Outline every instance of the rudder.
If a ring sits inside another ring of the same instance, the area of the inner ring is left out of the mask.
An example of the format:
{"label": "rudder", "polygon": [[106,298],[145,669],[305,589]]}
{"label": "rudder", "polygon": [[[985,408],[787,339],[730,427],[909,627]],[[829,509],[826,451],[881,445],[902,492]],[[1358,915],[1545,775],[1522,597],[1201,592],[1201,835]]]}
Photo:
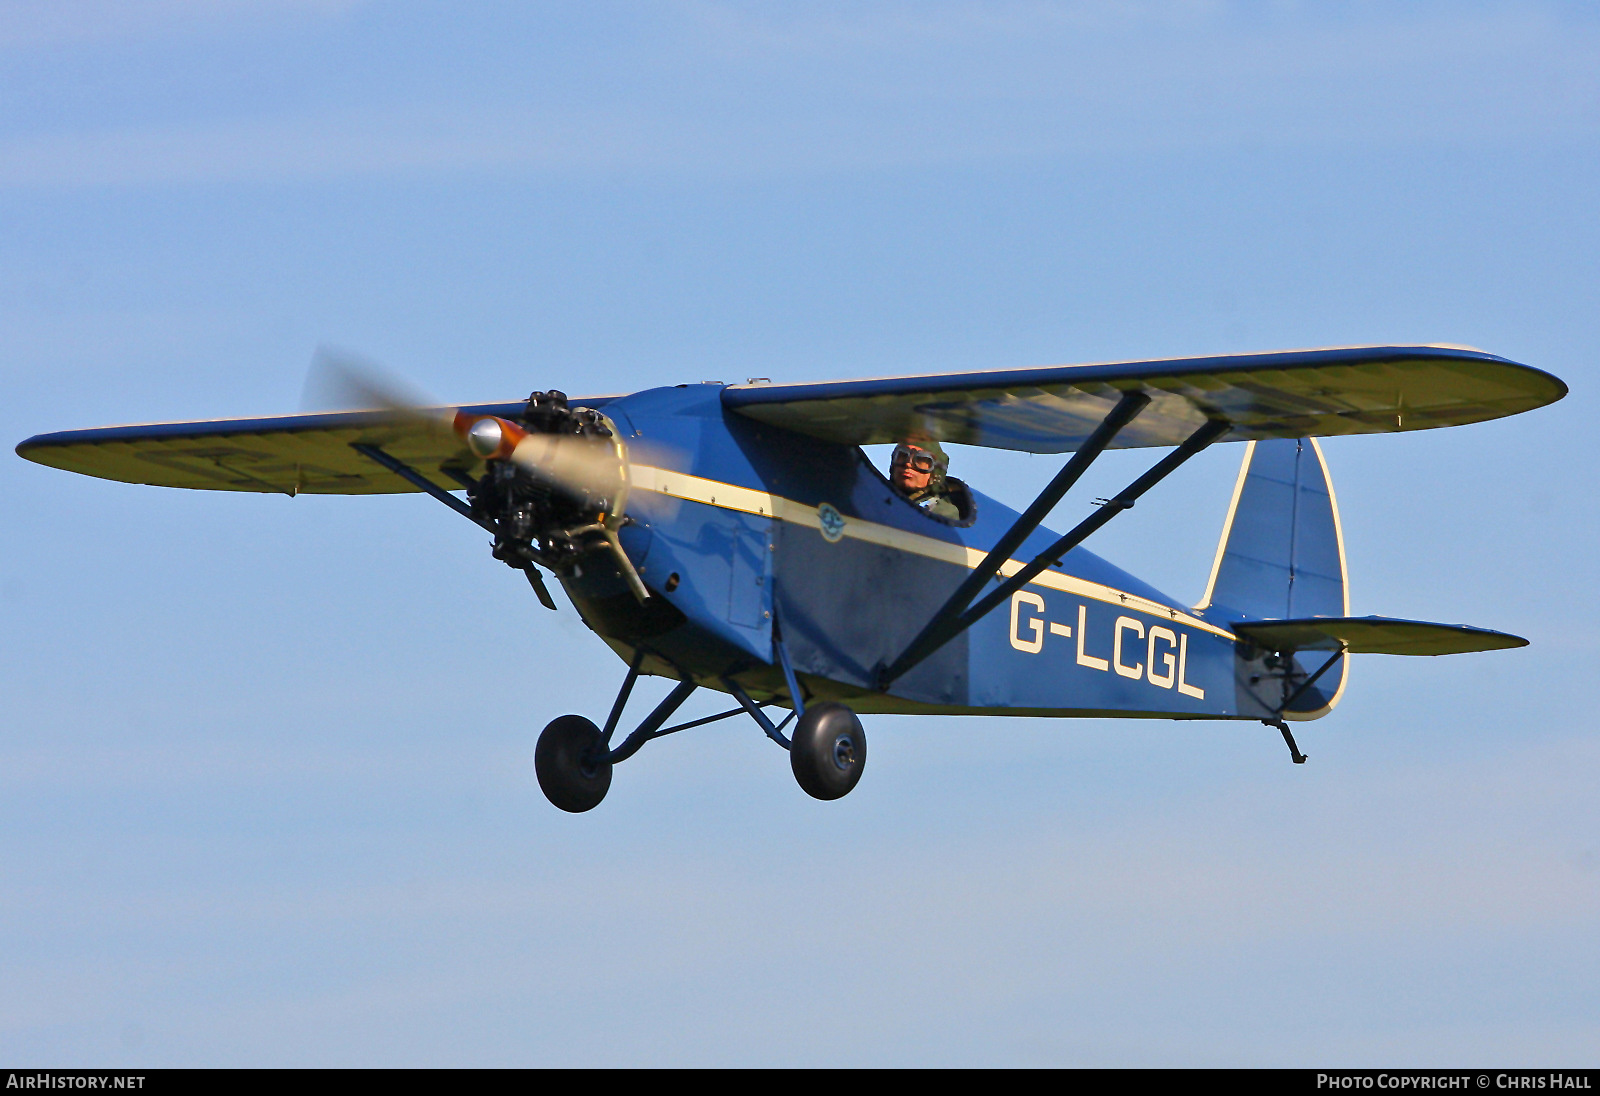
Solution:
{"label": "rudder", "polygon": [[1195,609],[1212,617],[1229,616],[1229,621],[1348,615],[1347,573],[1337,506],[1323,455],[1315,439],[1274,439],[1248,442],[1204,596]]}
{"label": "rudder", "polygon": [[[1337,505],[1323,455],[1315,439],[1273,439],[1247,443],[1204,597],[1195,608],[1198,613],[1228,627],[1246,621],[1348,616],[1347,571]],[[1332,656],[1326,653],[1308,651],[1291,658],[1284,671],[1282,699],[1260,698],[1288,719],[1315,719],[1331,710],[1338,701],[1348,677],[1347,665],[1328,673],[1302,692],[1295,688]]]}

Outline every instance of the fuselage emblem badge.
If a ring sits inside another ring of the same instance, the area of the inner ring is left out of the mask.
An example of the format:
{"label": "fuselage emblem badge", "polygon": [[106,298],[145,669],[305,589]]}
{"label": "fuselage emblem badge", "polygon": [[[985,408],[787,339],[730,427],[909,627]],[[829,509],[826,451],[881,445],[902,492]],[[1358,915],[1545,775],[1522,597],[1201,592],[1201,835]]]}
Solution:
{"label": "fuselage emblem badge", "polygon": [[822,536],[828,543],[836,543],[843,538],[846,521],[842,514],[829,503],[824,502],[818,508],[818,515]]}

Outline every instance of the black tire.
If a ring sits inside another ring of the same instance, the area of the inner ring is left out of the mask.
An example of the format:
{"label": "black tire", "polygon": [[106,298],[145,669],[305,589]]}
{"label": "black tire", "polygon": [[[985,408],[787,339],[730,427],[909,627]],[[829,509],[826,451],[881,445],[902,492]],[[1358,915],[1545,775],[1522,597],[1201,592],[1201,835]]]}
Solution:
{"label": "black tire", "polygon": [[838,702],[822,702],[807,707],[798,721],[791,743],[791,767],[797,782],[806,793],[820,800],[835,800],[849,793],[859,781],[866,761],[866,741],[862,725],[852,710]]}
{"label": "black tire", "polygon": [[581,813],[593,809],[605,798],[611,782],[613,765],[603,759],[607,751],[601,733],[594,723],[580,715],[563,715],[549,723],[538,738],[534,759],[537,778],[542,791],[553,805],[566,812]]}

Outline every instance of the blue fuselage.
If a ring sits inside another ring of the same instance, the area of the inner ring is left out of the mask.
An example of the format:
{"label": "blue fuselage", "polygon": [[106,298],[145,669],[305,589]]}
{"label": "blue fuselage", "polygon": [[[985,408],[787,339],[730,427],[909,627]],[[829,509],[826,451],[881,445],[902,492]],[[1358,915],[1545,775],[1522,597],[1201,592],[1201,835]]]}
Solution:
{"label": "blue fuselage", "polygon": [[[1222,622],[1205,618],[1081,547],[886,689],[876,688],[879,670],[899,655],[1018,515],[976,491],[977,521],[963,529],[938,522],[898,495],[857,447],[829,443],[762,424],[724,410],[718,385],[697,385],[646,391],[608,402],[603,408],[629,442],[634,479],[621,543],[654,597],[642,608],[615,572],[601,565],[566,580],[566,589],[590,625],[624,655],[641,646],[651,653],[647,671],[691,676],[714,688],[719,675],[737,675],[753,690],[782,691],[772,657],[775,624],[806,689],[865,711],[1263,719],[1270,714],[1278,682],[1270,658],[1241,644]],[[1048,548],[1057,536],[1041,528],[1015,553],[1020,564]]]}

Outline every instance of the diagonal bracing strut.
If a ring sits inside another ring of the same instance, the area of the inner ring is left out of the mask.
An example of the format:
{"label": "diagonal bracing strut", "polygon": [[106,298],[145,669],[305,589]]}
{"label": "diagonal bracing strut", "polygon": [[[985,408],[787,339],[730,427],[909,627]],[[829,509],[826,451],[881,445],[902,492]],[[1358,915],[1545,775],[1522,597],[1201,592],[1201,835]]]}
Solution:
{"label": "diagonal bracing strut", "polygon": [[615,700],[601,735],[604,752],[599,755],[608,763],[615,764],[629,758],[650,741],[672,734],[743,714],[750,714],[768,736],[787,749],[790,743],[781,730],[803,710],[799,705],[775,726],[761,709],[778,703],[776,698],[755,703],[732,678],[724,677],[723,682],[739,702],[740,707],[666,727],[661,726],[697,688],[692,676],[674,663],[680,681],[642,723],[615,748],[610,746],[622,714],[641,673],[644,658],[653,653],[642,645],[635,649],[628,672]]}
{"label": "diagonal bracing strut", "polygon": [[[409,482],[491,533],[499,537],[499,531],[492,521],[475,516],[470,506],[430,480],[415,469],[390,455],[377,446],[361,443],[350,443],[353,449]],[[550,594],[538,569],[530,563],[524,573],[542,605],[551,610],[556,610],[557,606]],[[453,469],[444,469],[446,473],[466,487],[471,487],[474,481],[463,473]]]}
{"label": "diagonal bracing strut", "polygon": [[1113,408],[1067,463],[939,609],[901,655],[885,670],[884,683],[892,681],[953,637],[954,632],[946,633],[999,568],[1039,525],[1119,432],[1149,404],[1151,398],[1140,391],[1123,394]]}
{"label": "diagonal bracing strut", "polygon": [[[618,746],[605,754],[604,759],[609,763],[616,764],[630,757],[651,739],[661,736],[660,727],[698,687],[692,678],[686,677],[680,681],[635,730]],[[615,716],[620,714],[620,709],[616,709],[607,727],[614,732]],[[609,745],[609,733],[605,740]],[[629,688],[633,682],[630,677]]]}
{"label": "diagonal bracing strut", "polygon": [[1337,664],[1343,660],[1349,648],[1342,642],[1336,652],[1319,668],[1309,676],[1290,694],[1289,689],[1289,678],[1286,672],[1284,685],[1286,695],[1276,714],[1280,717],[1297,701],[1310,690],[1313,685]]}
{"label": "diagonal bracing strut", "polygon": [[[1124,510],[1130,509],[1144,493],[1231,428],[1231,424],[1223,420],[1210,419],[1170,453],[1121,492],[974,605],[966,605],[981,583],[996,575],[1006,556],[999,554],[1004,546],[1008,555],[1043,519],[1047,511],[1125,424],[1149,401],[1131,405],[1129,395],[1124,398],[1063,470],[980,565],[984,577],[975,584],[979,572],[974,572],[901,655],[879,673],[878,686],[883,689],[997,607],[1053,563],[1060,565],[1062,557]],[[1089,456],[1080,463],[1078,458],[1087,452]]]}
{"label": "diagonal bracing strut", "polygon": [[491,532],[497,532],[492,523],[473,516],[469,505],[434,483],[415,469],[390,455],[378,446],[358,442],[350,444],[353,449],[389,470]]}

